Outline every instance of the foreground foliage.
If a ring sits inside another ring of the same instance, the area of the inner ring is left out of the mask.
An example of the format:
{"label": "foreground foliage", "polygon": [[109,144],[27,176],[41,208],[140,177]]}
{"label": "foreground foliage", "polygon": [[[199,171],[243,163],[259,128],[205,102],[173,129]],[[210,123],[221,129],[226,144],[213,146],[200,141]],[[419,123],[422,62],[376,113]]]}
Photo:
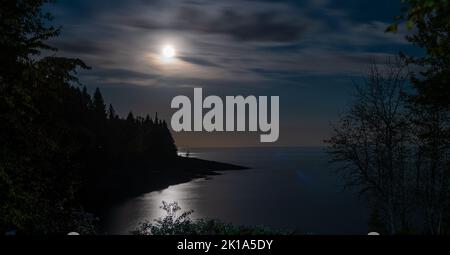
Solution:
{"label": "foreground foliage", "polygon": [[136,230],[132,231],[132,234],[137,235],[284,235],[293,234],[293,232],[286,232],[270,230],[264,227],[254,227],[236,226],[232,224],[226,223],[216,220],[203,219],[195,220],[191,219],[192,211],[188,211],[182,212],[180,207],[177,202],[170,203],[164,202],[161,207],[166,213],[165,217],[152,221],[147,221],[140,224]]}

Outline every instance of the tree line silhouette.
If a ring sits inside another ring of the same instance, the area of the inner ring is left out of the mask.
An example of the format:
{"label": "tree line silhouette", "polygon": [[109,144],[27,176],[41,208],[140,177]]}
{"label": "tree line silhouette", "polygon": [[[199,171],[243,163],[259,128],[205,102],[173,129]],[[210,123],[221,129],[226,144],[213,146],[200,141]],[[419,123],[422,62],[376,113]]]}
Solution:
{"label": "tree line silhouette", "polygon": [[177,149],[166,123],[156,117],[136,117],[130,112],[126,118],[119,118],[111,104],[107,109],[99,88],[92,96],[88,94],[86,87],[81,87],[76,77],[77,70],[90,68],[80,60],[58,57],[47,53],[57,50],[45,43],[48,39],[59,34],[59,29],[51,26],[51,15],[41,9],[46,0],[36,1],[3,1],[0,10],[0,45],[1,53],[0,78],[0,234],[10,231],[21,233],[67,233],[71,231],[92,232],[93,217],[85,212],[86,207],[91,207],[110,191],[123,188],[117,184],[122,182],[131,187],[137,177],[148,178],[148,169],[158,169],[177,158]]}

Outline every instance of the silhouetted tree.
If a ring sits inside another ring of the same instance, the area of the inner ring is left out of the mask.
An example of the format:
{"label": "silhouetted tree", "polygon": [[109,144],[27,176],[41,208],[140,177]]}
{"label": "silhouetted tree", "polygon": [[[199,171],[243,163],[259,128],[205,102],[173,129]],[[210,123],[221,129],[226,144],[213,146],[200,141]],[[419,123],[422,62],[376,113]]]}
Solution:
{"label": "silhouetted tree", "polygon": [[426,55],[420,57],[403,55],[407,63],[417,65],[421,67],[422,71],[414,75],[412,80],[413,84],[419,92],[416,96],[416,101],[425,104],[432,104],[441,106],[446,108],[450,107],[450,21],[448,17],[450,12],[450,2],[442,0],[408,0],[404,2],[405,17],[400,16],[400,20],[406,20],[410,27],[415,29],[413,33],[406,39],[416,46],[426,50]]}
{"label": "silhouetted tree", "polygon": [[157,124],[159,124],[158,114],[156,111],[155,118],[155,122],[154,120],[155,124],[159,125]]}
{"label": "silhouetted tree", "polygon": [[421,212],[425,219],[426,232],[434,234],[441,234],[450,231],[450,206],[449,202],[450,196],[450,165],[448,159],[450,144],[450,37],[450,21],[449,17],[450,9],[450,2],[442,0],[407,0],[403,2],[403,13],[397,17],[397,21],[389,27],[388,31],[396,31],[401,22],[405,22],[407,27],[411,30],[407,40],[417,47],[424,49],[425,54],[421,56],[409,56],[405,54],[401,55],[406,63],[419,70],[411,78],[411,83],[417,91],[411,95],[411,108],[415,132],[417,136],[416,145],[419,149],[417,156],[417,204],[420,204]]}
{"label": "silhouetted tree", "polygon": [[345,176],[348,185],[357,185],[367,197],[371,206],[385,225],[390,234],[394,234],[408,230],[411,216],[408,212],[411,206],[410,187],[411,183],[413,164],[409,163],[412,158],[410,131],[404,90],[408,75],[399,62],[389,63],[385,66],[380,66],[373,64],[370,69],[364,84],[357,86],[357,100],[348,113],[342,117],[339,123],[334,129],[334,136],[328,141],[334,160],[343,163],[341,173]]}
{"label": "silhouetted tree", "polygon": [[99,89],[97,87],[96,89],[93,97],[92,106],[93,110],[96,115],[96,118],[101,119],[106,118],[106,105],[105,105],[103,97]]}
{"label": "silhouetted tree", "polygon": [[114,108],[111,103],[109,106],[108,114],[108,118],[111,120],[113,120],[117,118],[117,116]]}
{"label": "silhouetted tree", "polygon": [[129,112],[129,113],[126,120],[129,122],[134,122],[135,120],[134,116],[132,112]]}
{"label": "silhouetted tree", "polygon": [[77,219],[71,212],[77,207],[74,200],[77,178],[75,165],[68,157],[74,146],[64,142],[70,138],[70,133],[64,114],[65,106],[62,101],[63,96],[71,85],[77,82],[74,71],[78,67],[87,68],[81,60],[53,57],[38,58],[42,50],[54,50],[44,42],[60,32],[49,24],[51,16],[42,11],[42,5],[48,1],[3,1],[0,10],[0,46],[2,53],[0,64],[0,181],[2,185],[0,189],[1,204],[0,209],[0,233],[12,229],[29,233],[64,232],[73,227]]}

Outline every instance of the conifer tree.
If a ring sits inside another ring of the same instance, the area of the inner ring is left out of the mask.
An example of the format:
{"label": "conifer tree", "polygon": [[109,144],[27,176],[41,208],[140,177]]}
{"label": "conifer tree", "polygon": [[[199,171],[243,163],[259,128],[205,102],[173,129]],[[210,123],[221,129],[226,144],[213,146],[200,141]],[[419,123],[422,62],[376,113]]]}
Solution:
{"label": "conifer tree", "polygon": [[106,105],[105,105],[103,97],[99,89],[100,88],[96,88],[93,98],[92,106],[95,114],[96,114],[98,118],[102,118],[100,119],[106,118]]}
{"label": "conifer tree", "polygon": [[117,118],[117,116],[114,108],[112,104],[110,104],[109,107],[108,114],[108,118],[111,120],[113,120]]}

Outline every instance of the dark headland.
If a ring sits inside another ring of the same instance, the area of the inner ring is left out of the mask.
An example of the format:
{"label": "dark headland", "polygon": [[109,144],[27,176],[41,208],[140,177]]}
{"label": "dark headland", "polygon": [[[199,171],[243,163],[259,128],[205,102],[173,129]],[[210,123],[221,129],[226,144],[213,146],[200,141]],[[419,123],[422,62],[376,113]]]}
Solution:
{"label": "dark headland", "polygon": [[[112,171],[113,175],[103,176],[96,185],[94,193],[90,188],[90,194],[86,194],[87,199],[86,203],[91,210],[96,211],[106,206],[110,205],[150,192],[162,190],[170,186],[188,182],[194,179],[201,178],[205,178],[209,176],[220,175],[220,171],[233,171],[250,169],[247,167],[202,159],[177,156],[169,160],[167,159],[158,163],[150,169],[143,166],[132,165],[128,166],[123,166],[123,171]],[[136,172],[136,169],[140,169],[138,174],[130,174],[130,172]],[[127,167],[131,171],[126,171]]]}

